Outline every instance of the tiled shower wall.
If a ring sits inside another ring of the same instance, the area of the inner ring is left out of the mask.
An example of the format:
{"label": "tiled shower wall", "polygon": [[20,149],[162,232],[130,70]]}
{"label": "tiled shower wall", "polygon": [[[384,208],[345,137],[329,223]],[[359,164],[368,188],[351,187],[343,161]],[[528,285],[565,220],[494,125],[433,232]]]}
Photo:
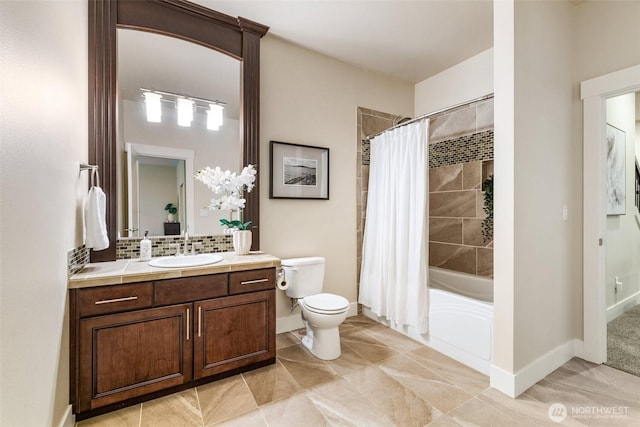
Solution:
{"label": "tiled shower wall", "polygon": [[[482,276],[493,277],[493,242],[483,242],[480,225],[485,216],[483,206],[482,181],[493,174],[493,98],[431,117],[429,132],[429,186],[430,190],[429,205],[429,265]],[[369,168],[369,143],[365,138],[391,127],[398,116],[358,107],[358,128],[359,146],[357,174],[358,195],[357,206],[358,244],[357,251],[359,284],[363,232],[365,223]]]}
{"label": "tiled shower wall", "polygon": [[369,171],[369,142],[364,139],[368,136],[376,134],[394,125],[394,122],[401,118],[400,116],[384,113],[369,109],[358,107],[357,120],[357,131],[358,141],[357,146],[359,150],[356,157],[357,161],[356,169],[357,177],[357,204],[356,208],[357,240],[357,274],[358,293],[359,295],[360,269],[362,257],[362,246],[365,221]]}

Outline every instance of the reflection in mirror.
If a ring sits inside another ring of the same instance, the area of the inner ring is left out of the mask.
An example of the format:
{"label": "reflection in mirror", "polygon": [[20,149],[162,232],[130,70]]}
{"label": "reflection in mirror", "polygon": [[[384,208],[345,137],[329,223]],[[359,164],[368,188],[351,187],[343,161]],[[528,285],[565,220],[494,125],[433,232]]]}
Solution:
{"label": "reflection in mirror", "polygon": [[[118,120],[117,124],[118,170],[118,232],[121,237],[140,237],[147,229],[152,236],[173,234],[175,227],[169,227],[169,233],[165,232],[168,212],[163,209],[169,202],[178,208],[176,221],[180,223],[179,234],[187,232],[191,235],[220,235],[224,230],[219,224],[219,218],[228,217],[230,213],[205,210],[212,196],[206,186],[194,184],[193,173],[206,166],[217,167],[234,171],[241,170],[239,109],[240,93],[240,62],[232,57],[197,44],[166,36],[140,31],[119,28],[117,32],[118,52]],[[168,92],[191,97],[225,102],[223,125],[217,130],[208,130],[206,108],[194,107],[192,126],[178,126],[175,98],[164,96],[160,123],[148,122],[142,88]],[[177,164],[182,164],[185,170],[175,169]],[[187,160],[190,152],[192,161]]]}
{"label": "reflection in mirror", "polygon": [[[128,226],[127,231],[129,237],[137,237],[143,235],[146,230],[151,236],[166,235],[177,235],[184,234],[193,222],[193,209],[185,200],[193,200],[193,181],[186,178],[193,176],[193,164],[194,154],[193,150],[181,149],[150,145],[127,143],[126,147],[127,161],[127,222]],[[174,215],[168,207],[169,203],[178,210]]]}

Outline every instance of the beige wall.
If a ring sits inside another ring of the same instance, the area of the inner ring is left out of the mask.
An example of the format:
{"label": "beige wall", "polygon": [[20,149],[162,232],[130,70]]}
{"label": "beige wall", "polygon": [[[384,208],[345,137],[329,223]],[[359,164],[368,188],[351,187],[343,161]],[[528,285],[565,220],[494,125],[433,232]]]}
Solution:
{"label": "beige wall", "polygon": [[[357,106],[411,116],[413,111],[413,85],[360,69],[301,48],[267,34],[261,44],[261,158],[258,170],[261,187],[261,249],[281,258],[321,255],[326,258],[324,290],[343,296],[356,303],[356,194]],[[300,200],[268,199],[269,162],[269,140],[330,148],[330,200]],[[277,317],[289,316],[289,302],[282,291],[277,295]]]}
{"label": "beige wall", "polygon": [[[575,336],[577,326],[572,323],[572,315],[581,303],[580,284],[577,280],[571,254],[578,249],[573,218],[579,215],[579,207],[572,205],[572,172],[573,167],[572,126],[572,6],[567,2],[531,2],[517,1],[513,4],[496,2],[494,15],[495,83],[495,192],[495,322],[492,385],[510,394],[518,394],[523,391],[515,374],[564,345]],[[547,365],[529,375],[535,381],[556,367]],[[563,221],[562,212],[566,204],[569,214],[568,221]],[[506,374],[502,383],[494,372]]]}
{"label": "beige wall", "polygon": [[574,9],[574,21],[576,42],[573,54],[575,62],[574,70],[576,83],[595,77],[640,64],[640,27],[638,23],[640,19],[640,1],[616,0],[598,1],[590,0],[579,4]]}
{"label": "beige wall", "polygon": [[[571,321],[571,314],[581,302],[580,283],[576,281],[577,271],[573,268],[572,255],[579,248],[575,241],[578,234],[572,226],[580,208],[571,203],[573,190],[571,172],[573,167],[572,126],[572,60],[573,38],[571,27],[573,6],[567,2],[515,2],[515,129],[513,166],[515,171],[514,208],[515,231],[514,236],[514,301],[515,351],[514,369],[519,370],[575,337],[576,328]],[[563,205],[568,207],[568,221],[563,220]]]}
{"label": "beige wall", "polygon": [[68,386],[67,251],[81,244],[80,205],[86,190],[86,176],[79,176],[79,162],[87,160],[87,2],[67,2],[0,2],[0,56],[3,62],[0,77],[0,130],[1,150],[0,165],[1,205],[0,242],[2,266],[0,274],[0,344],[0,426],[58,426],[68,408]]}
{"label": "beige wall", "polygon": [[491,48],[476,55],[415,85],[415,116],[426,114],[440,109],[445,108],[493,93],[493,69],[494,49]]}

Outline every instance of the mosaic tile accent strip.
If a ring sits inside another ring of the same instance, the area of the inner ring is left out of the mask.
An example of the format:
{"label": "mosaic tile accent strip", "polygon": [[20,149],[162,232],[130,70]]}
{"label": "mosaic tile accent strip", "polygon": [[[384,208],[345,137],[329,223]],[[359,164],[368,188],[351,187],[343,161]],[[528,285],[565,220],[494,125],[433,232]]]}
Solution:
{"label": "mosaic tile accent strip", "polygon": [[89,251],[84,244],[80,246],[67,252],[68,268],[68,275],[69,277],[75,274],[84,268],[89,262]]}
{"label": "mosaic tile accent strip", "polygon": [[[485,131],[471,134],[429,145],[429,168],[445,166],[482,160],[492,160],[494,148],[494,134],[493,129]],[[362,165],[370,165],[370,140],[362,139]]]}
{"label": "mosaic tile accent strip", "polygon": [[429,145],[429,167],[432,168],[476,161],[493,159],[494,145],[494,134],[493,129],[448,140]]}
{"label": "mosaic tile accent strip", "polygon": [[[225,235],[212,235],[210,236],[198,236],[190,237],[189,242],[189,248],[191,251],[191,244],[196,243],[196,253],[208,253],[233,251],[232,237]],[[176,248],[169,246],[172,244],[181,244],[181,252],[183,249],[184,238],[180,236],[168,236],[166,237],[154,237],[150,238],[152,242],[152,257],[169,256],[176,254]],[[139,250],[141,238],[129,238],[127,239],[118,239],[116,249],[116,259],[133,259],[139,257]]]}
{"label": "mosaic tile accent strip", "polygon": [[366,139],[363,139],[362,142],[362,163],[361,163],[363,166],[368,165],[370,165],[370,141]]}

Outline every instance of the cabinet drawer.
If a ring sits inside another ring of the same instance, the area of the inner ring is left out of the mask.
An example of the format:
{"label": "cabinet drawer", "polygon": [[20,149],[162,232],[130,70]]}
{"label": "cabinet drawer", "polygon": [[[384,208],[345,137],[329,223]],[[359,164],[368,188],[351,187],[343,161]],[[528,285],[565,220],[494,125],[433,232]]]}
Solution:
{"label": "cabinet drawer", "polygon": [[273,268],[243,271],[230,273],[230,277],[229,294],[237,294],[256,291],[273,289],[275,286],[275,269]]}
{"label": "cabinet drawer", "polygon": [[92,288],[78,290],[78,311],[80,317],[85,317],[113,313],[151,307],[152,306],[153,288],[152,283],[145,283],[107,286]]}
{"label": "cabinet drawer", "polygon": [[175,304],[219,297],[227,295],[228,275],[226,273],[222,274],[163,280],[154,282],[155,286],[155,306]]}

